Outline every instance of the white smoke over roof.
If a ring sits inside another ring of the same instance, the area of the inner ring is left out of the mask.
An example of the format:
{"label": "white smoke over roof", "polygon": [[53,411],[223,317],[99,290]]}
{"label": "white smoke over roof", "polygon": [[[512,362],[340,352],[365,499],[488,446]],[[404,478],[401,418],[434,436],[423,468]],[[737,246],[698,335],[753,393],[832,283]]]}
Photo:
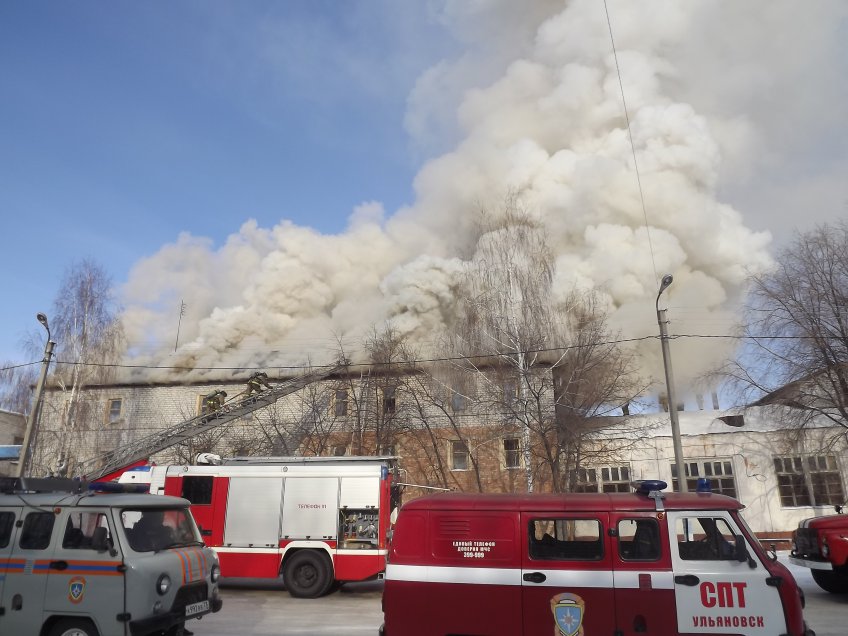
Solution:
{"label": "white smoke over roof", "polygon": [[[592,0],[533,2],[452,0],[443,4],[440,17],[468,47],[468,53],[456,61],[444,61],[423,74],[410,97],[406,126],[421,148],[439,146],[426,139],[433,132],[454,139],[453,149],[424,164],[416,178],[414,204],[386,214],[378,202],[363,203],[352,212],[346,232],[330,236],[284,221],[266,230],[250,220],[217,249],[205,239],[186,235],[135,265],[125,289],[125,322],[130,340],[139,346],[138,362],[206,367],[269,367],[331,360],[335,338],[355,345],[372,326],[387,323],[427,344],[439,333],[452,311],[463,262],[475,252],[475,218],[482,205],[497,210],[508,193],[518,193],[522,207],[542,221],[556,258],[555,287],[563,296],[575,286],[601,290],[624,337],[655,335],[656,274],[674,273],[675,283],[668,293],[671,305],[698,310],[672,313],[674,333],[728,333],[732,323],[730,313],[747,273],[768,267],[770,235],[748,229],[740,213],[717,196],[723,173],[752,161],[764,134],[751,107],[759,101],[744,91],[768,83],[768,65],[731,35],[756,33],[762,16],[722,2],[609,2],[610,13],[647,211],[646,228],[603,3]],[[675,366],[680,378],[694,375],[721,352],[714,341],[675,343]],[[739,59],[720,54],[721,69],[711,65],[703,34],[718,33]],[[174,315],[181,298],[190,299],[192,319],[183,319],[180,350],[173,356]],[[761,3],[772,29],[792,24],[798,17],[783,5],[772,14],[772,3]],[[655,371],[660,349],[653,341],[646,349],[646,368]],[[163,350],[147,353],[150,342]],[[822,2],[822,13],[836,9]]]}

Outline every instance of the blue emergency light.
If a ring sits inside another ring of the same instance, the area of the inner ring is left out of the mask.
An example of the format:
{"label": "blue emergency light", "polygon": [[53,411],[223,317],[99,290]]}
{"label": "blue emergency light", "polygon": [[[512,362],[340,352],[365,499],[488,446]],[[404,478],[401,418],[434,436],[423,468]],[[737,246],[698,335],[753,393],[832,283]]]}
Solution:
{"label": "blue emergency light", "polygon": [[710,479],[706,478],[698,478],[696,488],[696,492],[701,493],[710,493],[712,492]]}
{"label": "blue emergency light", "polygon": [[93,482],[88,485],[89,491],[97,493],[149,493],[149,484],[145,483],[129,483],[107,482]]}
{"label": "blue emergency light", "polygon": [[652,492],[658,492],[667,488],[667,482],[660,480],[638,480],[631,482],[631,485],[638,493],[647,495]]}

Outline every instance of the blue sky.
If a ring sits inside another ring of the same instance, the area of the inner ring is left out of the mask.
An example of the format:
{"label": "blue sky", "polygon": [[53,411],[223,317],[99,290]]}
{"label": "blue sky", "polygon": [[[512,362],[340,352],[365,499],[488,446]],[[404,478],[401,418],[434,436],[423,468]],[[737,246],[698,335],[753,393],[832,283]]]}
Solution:
{"label": "blue sky", "polygon": [[424,5],[396,10],[393,1],[347,2],[304,0],[287,2],[5,2],[0,5],[0,55],[2,146],[0,153],[0,201],[4,230],[4,262],[16,264],[3,273],[3,310],[0,314],[0,360],[22,358],[17,342],[27,329],[40,329],[34,318],[36,311],[49,311],[62,272],[76,259],[91,256],[106,266],[119,284],[133,263],[185,231],[221,241],[249,217],[268,227],[284,218],[330,233],[341,232],[354,205],[377,198],[390,210],[410,201],[412,179],[422,155],[408,143],[403,127],[406,98],[420,72],[456,47],[447,33],[431,20]]}
{"label": "blue sky", "polygon": [[[49,312],[65,267],[82,258],[93,257],[110,272],[125,306],[129,333],[151,340],[151,363],[171,353],[180,298],[191,307],[181,326],[194,364],[271,364],[259,352],[291,346],[290,360],[301,360],[312,338],[333,344],[333,334],[388,320],[411,334],[438,334],[454,300],[448,293],[475,239],[470,219],[482,200],[521,190],[549,228],[561,289],[580,284],[603,289],[616,312],[612,320],[627,338],[655,332],[656,275],[672,271],[677,282],[667,295],[682,329],[727,333],[745,272],[761,267],[798,230],[847,216],[848,7],[843,0],[765,0],[686,3],[607,0],[640,160],[649,214],[636,209],[631,149],[620,144],[622,113],[603,5],[596,0],[408,0],[187,0],[138,2],[7,0],[0,4],[0,196],[4,235],[3,308],[0,312],[0,360],[30,361],[18,343],[27,332],[40,333],[35,312]],[[649,215],[656,255],[648,255],[641,225]]]}

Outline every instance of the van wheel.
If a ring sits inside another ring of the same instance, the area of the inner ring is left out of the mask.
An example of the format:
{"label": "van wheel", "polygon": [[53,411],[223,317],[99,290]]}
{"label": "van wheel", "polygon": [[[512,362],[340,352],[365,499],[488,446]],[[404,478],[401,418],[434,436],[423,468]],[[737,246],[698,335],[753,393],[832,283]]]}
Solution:
{"label": "van wheel", "polygon": [[91,621],[84,619],[62,619],[55,623],[49,632],[49,636],[98,636],[98,631]]}
{"label": "van wheel", "polygon": [[812,576],[815,582],[823,589],[828,592],[837,594],[848,593],[848,570],[841,568],[830,571],[830,570],[811,569]]}
{"label": "van wheel", "polygon": [[315,550],[300,550],[292,555],[287,561],[283,570],[283,581],[291,596],[298,598],[316,598],[325,594],[333,582],[330,561],[323,553]]}

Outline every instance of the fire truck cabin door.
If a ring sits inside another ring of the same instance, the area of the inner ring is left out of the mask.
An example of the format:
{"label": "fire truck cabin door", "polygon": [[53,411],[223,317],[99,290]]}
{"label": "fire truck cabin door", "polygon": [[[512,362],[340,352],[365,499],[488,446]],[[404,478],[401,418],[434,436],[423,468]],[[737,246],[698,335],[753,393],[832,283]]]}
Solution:
{"label": "fire truck cabin door", "polygon": [[752,549],[727,511],[668,511],[668,522],[671,544],[675,599],[679,633],[768,635],[784,633],[786,629],[783,608],[777,587],[769,585],[769,574]]}

